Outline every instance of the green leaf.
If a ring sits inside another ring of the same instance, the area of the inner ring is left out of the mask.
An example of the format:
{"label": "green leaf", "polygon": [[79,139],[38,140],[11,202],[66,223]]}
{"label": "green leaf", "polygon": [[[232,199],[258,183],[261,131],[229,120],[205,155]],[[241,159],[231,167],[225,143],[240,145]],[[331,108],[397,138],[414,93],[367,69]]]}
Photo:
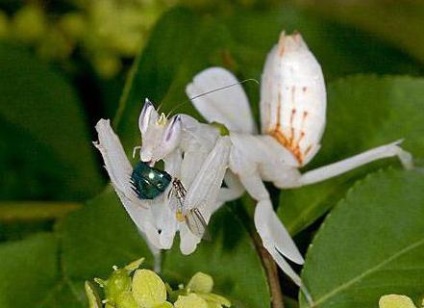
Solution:
{"label": "green leaf", "polygon": [[110,187],[100,195],[89,202],[82,209],[71,214],[62,221],[57,227],[57,231],[62,241],[62,261],[66,270],[65,274],[71,279],[80,281],[91,280],[96,277],[107,278],[110,274],[113,265],[122,266],[142,257],[146,258],[147,266],[152,265],[152,258],[149,250],[130,218],[125,211],[114,191]]}
{"label": "green leaf", "polygon": [[372,35],[380,37],[410,54],[424,63],[424,42],[418,38],[422,36],[422,30],[424,27],[424,4],[420,1],[415,1],[392,3],[380,0],[376,0],[367,2],[355,1],[341,5],[336,1],[322,1],[317,5],[310,6],[310,8],[338,22],[350,25],[368,32]]}
{"label": "green leaf", "polygon": [[[422,279],[422,269],[424,265],[424,222],[424,175],[422,167],[412,171],[396,170],[392,169],[378,172],[357,183],[349,192],[345,200],[341,201],[328,217],[316,236],[308,252],[302,276],[303,280],[313,297],[316,307],[375,307],[383,294],[404,294],[416,300],[420,298],[424,289],[424,283]],[[303,300],[300,307],[309,307]]]}
{"label": "green leaf", "polygon": [[38,303],[43,307],[85,307],[87,302],[84,290],[84,281],[91,281],[96,277],[109,277],[113,265],[124,265],[142,256],[149,257],[150,265],[152,261],[149,250],[126,213],[113,191],[109,189],[84,207],[65,218],[57,227],[55,234],[51,234],[35,236],[23,241],[10,243],[0,246],[0,258],[4,265],[0,269],[0,299],[0,307],[32,307]]}
{"label": "green leaf", "polygon": [[[322,147],[317,156],[307,168],[309,170],[347,158],[377,146],[405,138],[402,147],[411,152],[417,164],[421,164],[424,156],[424,113],[418,112],[424,108],[422,100],[424,93],[424,79],[405,77],[388,77],[380,78],[373,76],[355,76],[330,84],[328,90],[327,126],[322,143]],[[373,170],[390,165],[400,166],[396,158],[391,158],[370,164],[333,179],[324,182],[293,190],[284,190],[280,196],[279,216],[291,232],[295,233],[309,225],[336,204],[344,195],[346,191],[355,181]]]}
{"label": "green leaf", "polygon": [[[394,48],[379,39],[357,29],[330,20],[321,15],[306,11],[291,5],[283,5],[280,10],[260,11],[239,11],[225,19],[232,37],[237,43],[233,48],[237,49],[236,60],[243,59],[242,65],[238,66],[242,71],[255,72],[260,76],[266,55],[269,51],[272,45],[276,44],[280,32],[284,30],[287,34],[296,31],[300,32],[308,45],[322,66],[327,81],[343,76],[360,73],[397,74],[410,74],[419,75],[421,71],[419,64],[413,59],[406,56],[401,49]],[[255,70],[256,66],[261,70]]]}
{"label": "green leaf", "polygon": [[0,136],[2,141],[0,145],[0,160],[6,168],[2,168],[1,184],[2,198],[13,199],[45,199],[80,200],[99,192],[102,182],[100,176],[83,111],[76,93],[62,76],[34,58],[28,53],[18,48],[0,44],[0,96],[2,100],[0,107]]}
{"label": "green leaf", "polygon": [[46,290],[52,290],[56,288],[59,271],[58,254],[58,250],[56,238],[51,234],[40,234],[18,242],[11,242],[0,246],[0,258],[1,262],[0,271],[0,306],[5,308],[10,307],[44,307],[47,294]]}

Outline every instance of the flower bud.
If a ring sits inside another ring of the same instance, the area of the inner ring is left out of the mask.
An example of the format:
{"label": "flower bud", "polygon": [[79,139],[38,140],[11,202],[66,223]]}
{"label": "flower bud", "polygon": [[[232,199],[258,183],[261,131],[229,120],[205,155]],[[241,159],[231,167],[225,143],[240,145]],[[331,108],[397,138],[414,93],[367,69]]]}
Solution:
{"label": "flower bud", "polygon": [[133,278],[132,287],[132,293],[135,300],[140,307],[153,307],[161,304],[165,302],[167,296],[166,289],[165,285],[159,276],[154,272],[150,270],[142,269],[136,271]]}

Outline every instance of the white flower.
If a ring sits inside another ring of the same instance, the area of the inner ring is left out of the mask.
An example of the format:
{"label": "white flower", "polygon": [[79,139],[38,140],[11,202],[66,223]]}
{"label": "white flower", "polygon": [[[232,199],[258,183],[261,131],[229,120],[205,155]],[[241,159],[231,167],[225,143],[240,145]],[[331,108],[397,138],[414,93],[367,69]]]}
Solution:
{"label": "white flower", "polygon": [[[186,90],[188,97],[197,97],[191,101],[198,111],[210,122],[218,121],[229,128],[232,145],[229,163],[229,168],[238,178],[249,194],[258,201],[255,211],[255,224],[264,246],[273,257],[282,270],[300,286],[300,278],[290,267],[283,256],[298,264],[303,264],[303,259],[287,231],[273,211],[269,194],[262,181],[271,181],[278,188],[292,188],[314,183],[336,176],[372,161],[386,157],[398,156],[405,167],[412,167],[412,156],[400,148],[399,141],[373,149],[342,161],[301,174],[298,169],[310,161],[320,148],[320,142],[325,126],[326,98],[325,85],[320,65],[305,44],[300,34],[287,36],[282,32],[279,42],[268,55],[262,77],[260,110],[261,114],[261,135],[257,135],[246,95],[240,85],[216,92],[209,91],[237,83],[237,79],[229,72],[222,68],[209,68],[195,76],[192,83],[187,86]],[[209,92],[203,96],[198,95]]]}
{"label": "white flower", "polygon": [[[217,201],[218,192],[227,167],[230,147],[229,137],[220,137],[215,139],[206,155],[202,156],[203,160],[195,165],[182,167],[186,159],[182,157],[183,152],[179,150],[172,151],[166,158],[166,174],[181,181],[186,189],[183,200],[175,200],[174,193],[169,193],[173,186],[171,180],[167,181],[168,186],[163,193],[157,192],[152,193],[151,200],[142,198],[134,183],[133,169],[119,140],[110,125],[109,120],[102,119],[96,125],[99,141],[94,143],[101,153],[105,163],[105,167],[110,177],[113,186],[126,210],[153,249],[169,249],[172,245],[176,231],[180,232],[181,241],[180,246],[182,253],[187,254],[192,253],[201,239],[201,235],[193,233],[187,224],[191,222],[188,218],[193,212],[200,212],[207,224],[211,215],[222,202]],[[169,127],[163,129],[165,139],[162,140],[162,145],[175,147],[180,138],[179,117],[172,118]],[[141,166],[155,172],[147,174],[154,176],[161,173],[146,164]],[[158,117],[154,122],[165,126],[167,119]],[[156,111],[147,110],[153,117]],[[141,115],[145,118],[146,105]],[[146,189],[141,185],[139,189]]]}

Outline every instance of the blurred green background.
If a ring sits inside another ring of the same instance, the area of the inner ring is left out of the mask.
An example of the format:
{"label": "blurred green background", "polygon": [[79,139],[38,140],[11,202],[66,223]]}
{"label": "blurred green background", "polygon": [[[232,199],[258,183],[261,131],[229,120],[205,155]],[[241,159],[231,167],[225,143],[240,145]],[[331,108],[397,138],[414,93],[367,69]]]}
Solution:
{"label": "blurred green background", "polygon": [[[207,66],[220,65],[232,70],[241,79],[254,78],[259,79],[266,53],[277,40],[279,32],[284,29],[289,33],[298,29],[321,64],[327,81],[339,93],[337,82],[351,75],[404,75],[422,77],[424,70],[424,2],[419,0],[327,1],[262,1],[256,0],[220,1],[197,1],[102,0],[24,1],[0,0],[0,240],[4,246],[3,255],[11,257],[19,252],[18,241],[42,232],[34,241],[38,250],[57,249],[56,237],[52,238],[50,232],[57,231],[63,236],[81,224],[88,228],[87,220],[77,221],[74,215],[62,225],[62,218],[86,205],[85,200],[106,198],[103,192],[108,180],[101,161],[91,142],[96,139],[94,125],[101,118],[112,118],[126,149],[130,150],[139,143],[136,121],[141,104],[147,96],[168,110],[185,100],[184,87],[194,74]],[[286,198],[295,204],[285,218],[290,230],[296,232],[305,229],[333,205],[321,205],[308,221],[297,222],[296,202],[313,202],[289,193]],[[245,86],[251,100],[254,113],[258,119],[258,87],[252,83]],[[113,220],[115,215],[126,221],[125,232],[133,228],[122,213],[110,211],[103,219],[102,230],[108,229],[108,219]],[[310,168],[331,161],[329,151],[325,149]],[[351,154],[362,150],[352,145],[342,149],[331,157]],[[199,116],[188,104],[177,110]],[[168,257],[172,266],[183,266],[178,258]],[[92,214],[81,212],[95,221],[100,210]],[[304,233],[299,240],[308,242],[311,234]],[[147,248],[140,242],[138,249],[148,254]],[[127,263],[128,257],[115,257]],[[48,300],[50,306],[55,306],[54,301]],[[133,229],[131,237],[138,237]],[[259,264],[252,256],[252,264]],[[90,269],[90,276],[97,272]],[[268,296],[264,288],[262,296]],[[86,267],[93,265],[87,260]],[[130,254],[135,259],[141,256]]]}

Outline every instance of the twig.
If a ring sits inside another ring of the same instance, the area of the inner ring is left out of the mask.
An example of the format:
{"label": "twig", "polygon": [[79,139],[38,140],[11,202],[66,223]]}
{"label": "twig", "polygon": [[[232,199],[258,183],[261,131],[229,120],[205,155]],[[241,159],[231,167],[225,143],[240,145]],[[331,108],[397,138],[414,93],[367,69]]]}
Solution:
{"label": "twig", "polygon": [[45,202],[25,201],[20,202],[0,202],[0,222],[6,222],[29,221],[36,221],[53,219],[57,219],[62,217],[71,212],[80,208],[82,204],[71,202]]}
{"label": "twig", "polygon": [[262,262],[267,274],[267,279],[269,284],[271,295],[271,308],[284,308],[283,298],[281,290],[281,287],[278,275],[278,270],[274,260],[267,250],[263,247],[262,242],[259,236],[256,233],[252,236],[257,250],[261,258]]}

